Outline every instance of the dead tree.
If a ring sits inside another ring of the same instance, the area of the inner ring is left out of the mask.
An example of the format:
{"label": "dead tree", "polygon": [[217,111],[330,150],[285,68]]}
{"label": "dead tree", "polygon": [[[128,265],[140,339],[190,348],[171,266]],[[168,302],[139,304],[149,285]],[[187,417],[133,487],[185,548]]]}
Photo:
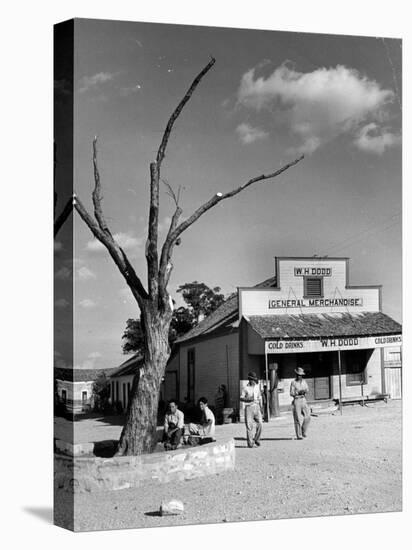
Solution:
{"label": "dead tree", "polygon": [[276,177],[301,160],[302,156],[272,173],[260,175],[249,180],[239,187],[226,193],[218,192],[186,219],[181,221],[182,209],[179,203],[179,195],[168,185],[168,189],[175,202],[175,210],[164,242],[159,255],[158,239],[159,191],[161,181],[161,168],[174,124],[202,79],[214,65],[216,59],[212,58],[196,77],[169,119],[162,137],[155,160],[150,163],[150,200],[147,241],[145,251],[148,277],[147,290],[127,257],[124,251],[114,238],[108,226],[102,210],[101,184],[97,160],[97,137],[93,141],[94,188],[92,195],[95,216],[90,215],[78,197],[73,200],[75,208],[92,233],[106,248],[130,288],[140,310],[141,323],[144,334],[144,363],[139,375],[134,380],[124,426],[121,435],[118,447],[118,454],[134,455],[153,451],[156,441],[157,414],[160,386],[170,354],[168,336],[173,307],[171,298],[168,291],[168,284],[173,267],[172,258],[174,246],[180,243],[180,236],[205,213],[221,201],[233,197],[253,184]]}
{"label": "dead tree", "polygon": [[[73,199],[71,196],[68,200],[59,215],[56,215],[56,212],[58,196],[56,190],[54,190],[54,238],[56,237],[59,231],[63,225],[70,215],[73,209]],[[54,144],[54,189],[56,189],[56,167],[57,163],[56,154],[56,144]]]}

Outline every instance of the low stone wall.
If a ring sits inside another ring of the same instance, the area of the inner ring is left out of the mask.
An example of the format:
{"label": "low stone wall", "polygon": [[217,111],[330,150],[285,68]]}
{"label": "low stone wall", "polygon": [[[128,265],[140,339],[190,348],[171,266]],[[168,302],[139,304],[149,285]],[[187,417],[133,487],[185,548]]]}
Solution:
{"label": "low stone wall", "polygon": [[116,457],[110,458],[88,457],[68,457],[55,455],[55,485],[56,489],[78,492],[92,492],[110,490],[118,490],[137,487],[147,480],[163,483],[180,480],[186,480],[218,473],[235,469],[235,447],[233,438],[224,441],[216,442],[201,446],[184,448],[174,451],[135,456]]}
{"label": "low stone wall", "polygon": [[56,438],[55,443],[55,449],[59,452],[69,456],[73,456],[90,455],[93,453],[95,445],[94,443],[83,443],[73,444]]}

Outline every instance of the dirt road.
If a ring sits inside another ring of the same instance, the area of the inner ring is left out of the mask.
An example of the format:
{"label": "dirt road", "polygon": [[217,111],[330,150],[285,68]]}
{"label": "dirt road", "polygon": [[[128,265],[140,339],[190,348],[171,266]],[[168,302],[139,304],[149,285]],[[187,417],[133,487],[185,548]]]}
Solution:
{"label": "dirt road", "polygon": [[[217,427],[217,437],[236,437],[236,468],[233,472],[187,481],[165,484],[148,483],[139,490],[133,489],[76,496],[75,526],[77,530],[94,530],[269,519],[393,511],[400,511],[402,506],[401,475],[401,401],[364,406],[345,407],[343,417],[338,414],[312,417],[308,440],[294,440],[292,420],[289,415],[264,425],[261,448],[246,448],[244,426],[240,424]],[[183,500],[185,513],[179,516],[159,517],[156,513],[162,500],[173,498]]]}

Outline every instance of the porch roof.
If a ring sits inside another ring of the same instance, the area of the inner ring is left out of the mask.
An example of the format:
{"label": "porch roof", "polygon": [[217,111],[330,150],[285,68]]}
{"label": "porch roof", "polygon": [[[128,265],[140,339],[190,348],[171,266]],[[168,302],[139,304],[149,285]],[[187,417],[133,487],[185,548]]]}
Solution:
{"label": "porch roof", "polygon": [[131,357],[124,362],[118,367],[114,369],[110,376],[112,378],[131,375],[135,375],[143,364],[143,357],[140,353],[136,353]]}
{"label": "porch roof", "polygon": [[283,315],[250,316],[246,319],[250,326],[264,339],[313,339],[331,337],[360,336],[367,336],[400,334],[403,326],[382,312],[363,312],[355,314],[346,313]]}

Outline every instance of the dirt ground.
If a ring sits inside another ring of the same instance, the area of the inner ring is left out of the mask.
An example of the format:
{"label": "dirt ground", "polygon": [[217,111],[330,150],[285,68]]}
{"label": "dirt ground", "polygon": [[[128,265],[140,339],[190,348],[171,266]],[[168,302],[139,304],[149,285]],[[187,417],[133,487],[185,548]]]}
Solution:
{"label": "dirt ground", "polygon": [[[127,489],[121,491],[79,495],[75,497],[75,530],[97,530],[270,519],[398,511],[402,509],[401,401],[393,401],[386,404],[380,402],[364,408],[358,405],[345,407],[342,416],[337,413],[312,417],[308,439],[295,440],[292,420],[290,413],[264,425],[261,448],[246,448],[244,424],[217,426],[217,438],[235,437],[236,444],[236,467],[234,471],[198,479],[167,484],[147,483],[139,489]],[[182,515],[160,517],[157,513],[162,500],[172,498],[182,500],[186,509]],[[92,428],[92,421],[86,421],[79,433],[83,430],[83,438]],[[99,436],[106,438],[103,429]],[[111,427],[110,436],[116,431]]]}

